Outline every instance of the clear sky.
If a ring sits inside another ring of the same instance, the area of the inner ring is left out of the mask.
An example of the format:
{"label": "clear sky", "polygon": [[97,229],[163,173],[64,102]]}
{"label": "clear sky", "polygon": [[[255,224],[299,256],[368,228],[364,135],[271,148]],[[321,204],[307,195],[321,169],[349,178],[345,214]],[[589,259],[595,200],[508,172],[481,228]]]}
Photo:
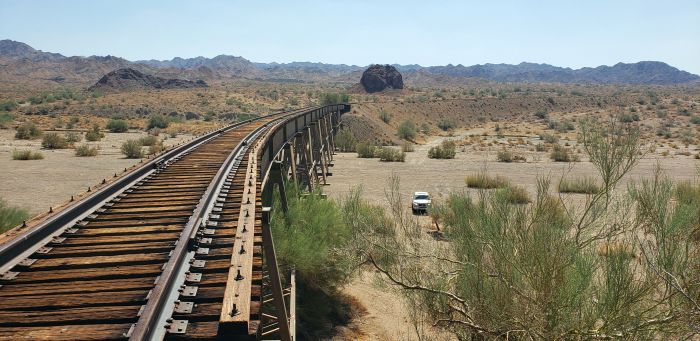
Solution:
{"label": "clear sky", "polygon": [[257,62],[280,62],[303,61],[365,65],[372,63],[391,63],[427,65],[537,62],[575,68],[645,60],[658,60],[700,75],[700,0],[618,1],[614,0],[482,1],[332,1],[186,1],[164,0],[120,1],[86,0],[68,1],[0,0],[0,38],[22,41],[38,49],[70,55],[116,55],[130,60],[204,56],[211,57],[221,54],[238,55]]}

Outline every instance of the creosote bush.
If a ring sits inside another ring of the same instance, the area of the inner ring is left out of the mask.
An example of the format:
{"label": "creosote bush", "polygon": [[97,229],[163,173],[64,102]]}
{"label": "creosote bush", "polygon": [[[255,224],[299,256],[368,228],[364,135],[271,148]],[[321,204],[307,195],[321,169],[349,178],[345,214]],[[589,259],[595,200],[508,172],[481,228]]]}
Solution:
{"label": "creosote bush", "polygon": [[99,151],[98,147],[93,147],[87,144],[83,144],[75,147],[75,155],[79,157],[90,157],[97,156]]}
{"label": "creosote bush", "polygon": [[390,115],[385,111],[384,110],[380,110],[379,114],[379,118],[385,123],[389,123],[390,119]]}
{"label": "creosote bush", "polygon": [[25,122],[17,127],[15,137],[17,139],[23,139],[25,140],[38,138],[42,135],[42,131],[32,122]]}
{"label": "creosote bush", "polygon": [[164,129],[168,127],[169,126],[169,122],[168,118],[162,115],[157,114],[155,115],[151,115],[148,122],[147,129],[148,130],[155,128]]}
{"label": "creosote bush", "polygon": [[99,126],[100,125],[94,124],[90,130],[85,134],[85,139],[88,141],[92,141],[92,142],[96,141],[100,141],[104,136],[104,135],[100,130]]}
{"label": "creosote bush", "polygon": [[140,142],[142,146],[152,146],[158,143],[159,143],[159,140],[156,136],[152,135],[147,135],[139,139]]}
{"label": "creosote bush", "polygon": [[377,153],[380,161],[391,162],[405,162],[405,152],[394,148],[385,146],[378,149]]}
{"label": "creosote bush", "polygon": [[450,140],[444,140],[440,145],[436,146],[430,148],[428,152],[428,157],[432,159],[451,159],[455,158],[456,152],[456,145],[454,141]]}
{"label": "creosote bush", "polygon": [[130,139],[124,142],[121,147],[121,152],[128,158],[142,158],[144,155],[142,148],[143,147],[139,140]]}
{"label": "creosote bush", "polygon": [[376,157],[376,151],[377,147],[373,145],[363,142],[359,142],[361,143],[357,143],[355,148],[359,158],[372,158]]}
{"label": "creosote bush", "polygon": [[48,149],[64,149],[69,147],[69,143],[65,137],[56,133],[48,133],[43,136],[42,142],[42,147]]}
{"label": "creosote bush", "polygon": [[12,155],[12,159],[15,160],[39,160],[44,158],[43,154],[41,152],[28,150],[13,150]]}
{"label": "creosote bush", "polygon": [[353,152],[356,148],[357,140],[354,135],[350,130],[345,128],[338,131],[335,137],[335,145],[337,150],[341,152]]}
{"label": "creosote bush", "polygon": [[577,162],[581,159],[576,155],[575,155],[568,149],[558,144],[555,144],[550,156],[551,159],[556,162]]}
{"label": "creosote bush", "polygon": [[406,120],[401,123],[398,127],[397,133],[399,138],[406,140],[411,140],[415,138],[416,136],[416,128],[414,123],[410,121]]}
{"label": "creosote bush", "polygon": [[125,120],[121,119],[110,119],[107,124],[106,128],[111,132],[114,133],[120,133],[127,132],[128,130],[128,124]]}

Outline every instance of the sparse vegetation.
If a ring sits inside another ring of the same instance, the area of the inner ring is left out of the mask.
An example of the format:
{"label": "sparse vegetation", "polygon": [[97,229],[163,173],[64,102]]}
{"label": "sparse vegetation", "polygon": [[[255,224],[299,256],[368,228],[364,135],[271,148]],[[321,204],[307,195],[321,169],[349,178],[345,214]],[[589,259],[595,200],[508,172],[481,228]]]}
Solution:
{"label": "sparse vegetation", "polygon": [[348,103],[349,101],[349,96],[348,94],[332,93],[323,93],[320,98],[321,105],[327,105],[343,103]]}
{"label": "sparse vegetation", "polygon": [[39,160],[44,158],[43,154],[41,152],[28,150],[13,150],[12,155],[12,159],[15,160]]}
{"label": "sparse vegetation", "polygon": [[42,135],[42,131],[32,122],[25,122],[17,127],[15,137],[17,139],[23,139],[25,140],[38,138]]}
{"label": "sparse vegetation", "polygon": [[0,129],[6,129],[10,123],[14,120],[14,115],[10,114],[12,113],[4,112],[0,112]]}
{"label": "sparse vegetation", "polygon": [[130,139],[123,143],[121,147],[121,152],[128,158],[134,158],[132,159],[142,158],[144,155],[142,148],[143,147],[139,140]]}
{"label": "sparse vegetation", "polygon": [[64,149],[69,147],[69,143],[65,137],[56,133],[48,133],[43,136],[42,142],[42,147],[48,149]]}
{"label": "sparse vegetation", "polygon": [[75,147],[75,155],[79,157],[90,157],[97,156],[99,152],[99,151],[98,147],[94,147],[87,144],[83,144]]}
{"label": "sparse vegetation", "polygon": [[563,178],[559,181],[558,186],[558,191],[561,193],[569,193],[590,194],[594,194],[599,193],[601,189],[596,180],[592,177],[587,176],[583,177],[571,179]]}
{"label": "sparse vegetation", "polygon": [[114,133],[120,133],[127,132],[128,130],[128,124],[125,120],[121,119],[110,119],[107,124],[106,128],[111,132]]}
{"label": "sparse vegetation", "polygon": [[430,148],[428,152],[428,157],[432,159],[451,159],[455,158],[456,152],[456,145],[454,141],[450,140],[444,140],[440,145],[436,146]]}

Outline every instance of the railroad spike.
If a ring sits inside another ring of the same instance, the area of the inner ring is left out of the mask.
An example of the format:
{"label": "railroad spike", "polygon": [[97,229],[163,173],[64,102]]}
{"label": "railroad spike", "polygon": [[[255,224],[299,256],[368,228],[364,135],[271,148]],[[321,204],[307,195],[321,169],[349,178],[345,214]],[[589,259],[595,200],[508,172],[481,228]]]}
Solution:
{"label": "railroad spike", "polygon": [[102,184],[106,184],[106,179],[103,179]]}
{"label": "railroad spike", "polygon": [[49,213],[53,213],[53,210],[51,206],[50,205],[49,212]]}
{"label": "railroad spike", "polygon": [[74,197],[75,196],[71,195],[70,200],[72,203],[74,201]]}
{"label": "railroad spike", "polygon": [[242,244],[239,252],[239,254],[245,254],[246,252],[243,245]]}
{"label": "railroad spike", "polygon": [[237,269],[237,274],[235,278],[236,281],[239,281],[244,279],[244,278],[241,274],[240,269]]}

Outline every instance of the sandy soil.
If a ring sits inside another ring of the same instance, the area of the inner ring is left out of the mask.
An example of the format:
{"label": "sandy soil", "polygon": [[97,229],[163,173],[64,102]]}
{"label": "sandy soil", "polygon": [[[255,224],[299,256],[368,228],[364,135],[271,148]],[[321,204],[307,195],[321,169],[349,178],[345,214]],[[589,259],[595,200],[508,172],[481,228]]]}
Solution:
{"label": "sandy soil", "polygon": [[[586,161],[569,164],[550,161],[547,153],[530,151],[523,145],[523,152],[529,163],[506,163],[496,162],[496,147],[491,151],[473,151],[470,147],[459,148],[456,158],[451,160],[436,160],[427,158],[427,150],[445,139],[460,139],[471,134],[481,134],[480,129],[458,133],[453,137],[432,137],[423,145],[417,145],[414,152],[407,153],[405,163],[384,163],[374,159],[360,159],[353,153],[338,153],[334,158],[333,176],[328,179],[331,185],[323,188],[331,198],[340,198],[354,186],[362,186],[365,200],[389,206],[384,194],[388,177],[394,172],[401,178],[401,191],[408,211],[412,191],[429,191],[435,200],[445,200],[451,191],[466,191],[473,195],[476,190],[466,188],[465,175],[486,169],[488,173],[502,175],[515,184],[521,185],[534,195],[537,176],[550,176],[553,181],[553,191],[557,180],[566,172],[572,177],[596,174],[593,165]],[[367,313],[352,323],[367,340],[417,340],[406,307],[398,294],[381,282],[378,275],[372,272],[366,272],[345,288],[346,293],[356,298],[366,309]],[[630,180],[650,177],[658,163],[674,181],[697,179],[700,162],[692,157],[679,155],[664,157],[657,154],[648,154],[630,173],[623,181],[621,188]],[[444,334],[428,328],[433,339],[451,339]],[[417,217],[424,228],[430,228],[429,217]],[[566,195],[567,200],[582,201],[586,195]]]}
{"label": "sandy soil", "polygon": [[[0,196],[11,205],[28,209],[32,215],[48,211],[49,207],[68,201],[70,196],[86,191],[87,187],[99,184],[103,179],[113,177],[115,173],[120,174],[127,168],[139,163],[138,159],[127,159],[120,153],[120,146],[124,141],[145,136],[146,132],[108,133],[100,142],[89,142],[90,145],[97,145],[100,149],[97,157],[76,157],[74,149],[48,150],[41,150],[41,140],[14,140],[14,130],[0,130]],[[43,160],[12,160],[12,151],[16,149],[39,151],[45,156]],[[166,147],[191,139],[191,135],[182,134],[174,138],[168,138],[163,142]]]}

